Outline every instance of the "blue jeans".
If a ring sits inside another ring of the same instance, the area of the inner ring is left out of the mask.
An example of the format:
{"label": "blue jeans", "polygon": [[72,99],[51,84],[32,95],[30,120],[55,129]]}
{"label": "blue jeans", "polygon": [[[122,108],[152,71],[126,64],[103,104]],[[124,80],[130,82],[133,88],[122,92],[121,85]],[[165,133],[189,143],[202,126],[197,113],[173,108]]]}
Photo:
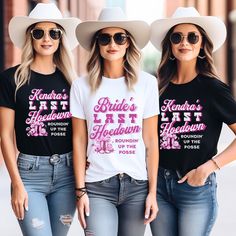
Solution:
{"label": "blue jeans", "polygon": [[203,186],[197,187],[190,186],[186,180],[183,184],[176,183],[179,179],[178,175],[175,171],[169,170],[159,167],[157,193],[157,197],[159,212],[156,219],[151,224],[151,229],[153,236],[208,236],[214,224],[217,213],[216,189],[217,187],[215,173],[212,173],[207,179]]}
{"label": "blue jeans", "polygon": [[125,174],[120,174],[99,182],[86,183],[86,187],[87,187],[90,205],[90,216],[86,217],[87,227],[85,230],[85,235],[102,236],[143,236],[145,231],[144,219],[145,207],[145,202],[148,192],[148,180],[136,180]]}
{"label": "blue jeans", "polygon": [[57,155],[53,155],[52,157],[46,156],[35,156],[20,153],[17,162],[20,175],[28,195],[28,206],[29,210],[25,212],[25,216],[23,220],[19,220],[20,227],[24,236],[66,236],[72,221],[76,207],[75,190],[75,186],[72,162],[72,153]]}

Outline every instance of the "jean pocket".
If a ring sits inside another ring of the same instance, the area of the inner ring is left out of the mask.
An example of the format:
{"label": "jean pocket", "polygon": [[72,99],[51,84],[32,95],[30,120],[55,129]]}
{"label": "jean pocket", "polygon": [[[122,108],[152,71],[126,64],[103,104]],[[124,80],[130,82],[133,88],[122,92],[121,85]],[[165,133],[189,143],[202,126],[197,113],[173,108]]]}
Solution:
{"label": "jean pocket", "polygon": [[142,186],[143,185],[144,186],[148,184],[148,181],[146,180],[141,180],[133,179],[132,177],[131,182],[132,183],[136,184],[134,185]]}
{"label": "jean pocket", "polygon": [[24,159],[18,159],[17,164],[19,171],[22,171],[29,172],[34,170],[35,163],[33,161],[29,161]]}
{"label": "jean pocket", "polygon": [[193,188],[197,188],[195,189],[200,188],[201,188],[211,185],[212,183],[211,178],[210,180],[209,176],[203,185],[195,186],[192,185],[187,182],[187,180],[184,182],[188,187]]}
{"label": "jean pocket", "polygon": [[108,183],[110,183],[111,178],[108,178],[100,181],[92,182],[92,184],[98,185],[102,185]]}

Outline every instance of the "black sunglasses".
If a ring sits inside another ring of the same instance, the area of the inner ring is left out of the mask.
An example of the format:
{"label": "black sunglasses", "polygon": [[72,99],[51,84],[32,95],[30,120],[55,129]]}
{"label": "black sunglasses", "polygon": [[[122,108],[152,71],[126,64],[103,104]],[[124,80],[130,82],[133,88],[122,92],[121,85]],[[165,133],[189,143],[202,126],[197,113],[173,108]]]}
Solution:
{"label": "black sunglasses", "polygon": [[195,44],[199,41],[199,37],[202,36],[194,32],[190,32],[186,35],[181,34],[183,33],[178,32],[174,32],[170,35],[170,39],[171,43],[176,44],[178,44],[183,41],[183,40],[186,36],[188,42],[191,44]]}
{"label": "black sunglasses", "polygon": [[97,41],[99,45],[105,46],[111,43],[111,39],[113,38],[114,42],[119,45],[124,45],[126,43],[129,36],[129,35],[119,32],[121,33],[115,33],[113,36],[107,33],[102,33],[97,36]]}
{"label": "black sunglasses", "polygon": [[47,31],[49,35],[52,40],[59,40],[61,37],[63,33],[61,29],[55,28],[51,29],[48,31],[42,29],[36,28],[35,28],[31,30],[31,34],[33,38],[33,39],[38,40],[42,39]]}

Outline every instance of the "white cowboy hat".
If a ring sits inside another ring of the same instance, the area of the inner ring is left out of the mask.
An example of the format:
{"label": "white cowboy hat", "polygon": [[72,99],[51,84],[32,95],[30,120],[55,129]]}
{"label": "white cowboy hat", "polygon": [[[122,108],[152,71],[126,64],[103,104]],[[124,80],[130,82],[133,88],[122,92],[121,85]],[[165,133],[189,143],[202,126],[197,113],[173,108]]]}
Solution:
{"label": "white cowboy hat", "polygon": [[27,28],[31,25],[40,22],[53,22],[62,26],[65,31],[69,44],[71,49],[75,48],[78,44],[78,42],[75,34],[75,30],[80,21],[78,18],[73,17],[67,18],[63,18],[62,14],[55,4],[51,3],[38,3],[34,9],[30,12],[29,16],[17,16],[12,18],[9,23],[8,29],[10,38],[14,44],[16,46],[20,48],[24,46]]}
{"label": "white cowboy hat", "polygon": [[133,37],[138,47],[141,49],[148,43],[150,34],[150,27],[146,22],[137,20],[128,20],[125,15],[121,8],[117,7],[111,8],[104,8],[101,12],[97,21],[87,21],[80,23],[77,27],[76,32],[77,38],[81,46],[87,50],[91,50],[90,45],[93,37],[96,32],[104,28],[111,27],[118,27],[123,29],[129,32]]}
{"label": "white cowboy hat", "polygon": [[171,18],[161,19],[154,21],[151,25],[151,36],[150,40],[155,47],[160,51],[162,50],[162,41],[169,30],[174,26],[178,24],[187,23],[194,24],[199,26],[204,29],[207,34],[213,42],[213,52],[220,48],[224,42],[226,38],[226,29],[225,25],[222,20],[214,16],[201,16],[198,12],[194,7],[178,7],[174,13]]}

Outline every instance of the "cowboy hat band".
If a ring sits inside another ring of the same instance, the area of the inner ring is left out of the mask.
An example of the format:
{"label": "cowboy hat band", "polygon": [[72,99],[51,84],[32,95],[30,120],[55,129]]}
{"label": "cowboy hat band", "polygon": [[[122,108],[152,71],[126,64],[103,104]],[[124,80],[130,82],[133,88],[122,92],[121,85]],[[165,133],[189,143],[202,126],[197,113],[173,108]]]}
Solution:
{"label": "cowboy hat band", "polygon": [[150,40],[155,47],[160,51],[162,50],[162,42],[166,35],[169,30],[174,26],[180,24],[192,24],[200,26],[207,34],[213,43],[213,52],[220,48],[224,42],[226,38],[226,27],[222,20],[217,17],[213,16],[201,16],[197,10],[193,7],[178,7],[174,13],[171,18],[161,19],[154,21],[151,25],[151,35]]}
{"label": "cowboy hat band", "polygon": [[81,23],[77,26],[76,33],[77,38],[81,46],[87,50],[91,49],[90,47],[92,39],[95,33],[100,30],[104,28],[113,27],[121,28],[129,32],[133,37],[138,47],[141,49],[148,43],[150,34],[150,28],[148,24],[144,21],[132,20],[127,20],[125,15],[121,8],[115,7],[111,8],[106,8],[102,9],[97,21],[86,21]]}
{"label": "cowboy hat band", "polygon": [[57,24],[61,26],[65,31],[68,41],[69,45],[71,49],[75,48],[78,44],[78,42],[75,34],[75,30],[80,21],[78,18],[73,17],[67,18],[63,18],[62,14],[55,4],[51,3],[38,3],[34,9],[30,12],[29,16],[17,16],[12,18],[9,23],[8,29],[10,38],[16,47],[21,48],[23,47],[25,42],[26,36],[26,31],[28,27],[34,24],[41,22],[52,22]]}

